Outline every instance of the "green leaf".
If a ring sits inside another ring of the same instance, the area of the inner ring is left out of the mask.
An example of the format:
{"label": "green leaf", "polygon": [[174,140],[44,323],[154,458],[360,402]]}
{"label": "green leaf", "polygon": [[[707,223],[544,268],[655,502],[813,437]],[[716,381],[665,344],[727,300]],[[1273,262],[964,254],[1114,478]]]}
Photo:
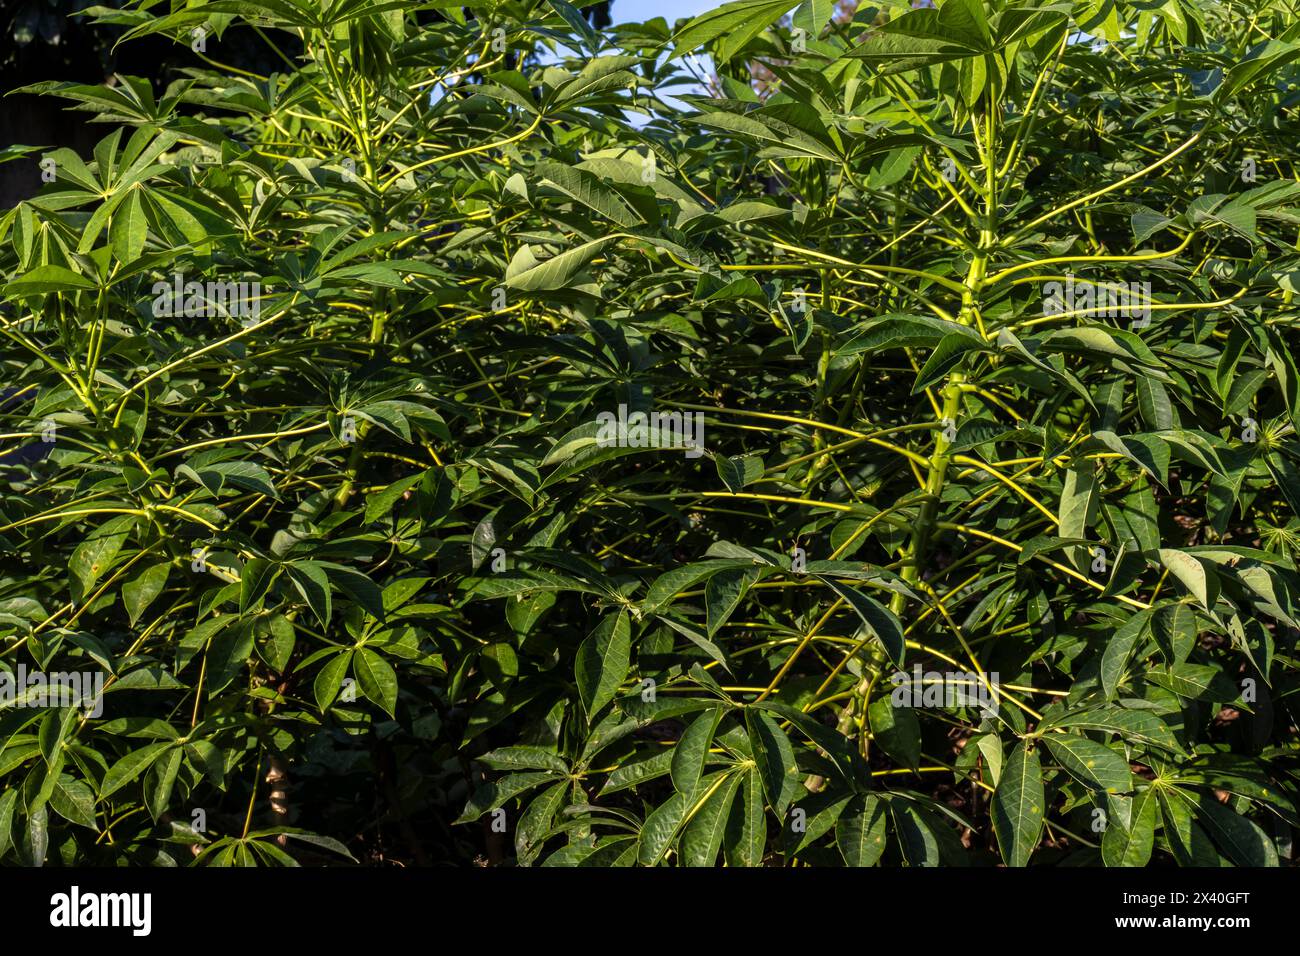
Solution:
{"label": "green leaf", "polygon": [[872,738],[886,754],[899,763],[914,770],[919,766],[921,750],[921,736],[919,723],[914,709],[910,707],[895,707],[891,697],[887,695],[872,701],[868,709],[868,716]]}
{"label": "green leaf", "polygon": [[1180,866],[1208,867],[1219,867],[1225,862],[1202,827],[1193,818],[1191,807],[1195,805],[1193,800],[1184,798],[1176,788],[1162,787],[1159,794],[1164,817],[1164,834],[1170,849]]}
{"label": "green leaf", "polygon": [[737,492],[756,481],[763,475],[764,467],[762,458],[754,455],[719,457],[715,459],[719,476],[730,491]]}
{"label": "green leaf", "polygon": [[1211,795],[1201,795],[1197,804],[1196,817],[1214,841],[1237,866],[1250,867],[1277,867],[1280,862],[1272,840],[1258,825],[1220,804]]}
{"label": "green leaf", "polygon": [[274,562],[259,558],[254,558],[246,562],[240,574],[240,611],[242,615],[260,604],[280,570],[279,566]]}
{"label": "green leaf", "polygon": [[838,158],[833,146],[793,124],[776,117],[755,112],[745,114],[720,111],[682,117],[682,122],[699,125],[726,132],[741,141],[750,140],[768,144],[766,148],[782,156],[799,157],[809,157],[837,162]]}
{"label": "green leaf", "polygon": [[760,772],[757,768],[744,773],[741,787],[743,799],[733,805],[724,834],[724,850],[727,864],[732,867],[756,867],[762,865],[767,838],[767,829]]}
{"label": "green leaf", "polygon": [[[1103,861],[1110,867],[1132,867],[1145,866],[1150,859],[1153,848],[1158,805],[1155,786],[1147,786],[1138,790],[1131,800],[1127,824],[1112,814],[1103,835],[1101,847]],[[1131,799],[1117,796],[1114,800],[1126,800]]]}
{"label": "green leaf", "polygon": [[1195,612],[1190,603],[1179,603],[1159,608],[1150,620],[1150,632],[1169,664],[1177,664],[1186,660],[1195,647],[1199,630]]}
{"label": "green leaf", "polygon": [[230,685],[241,673],[254,653],[254,627],[252,621],[245,619],[223,629],[212,638],[206,655],[208,675],[206,690],[209,699]]}
{"label": "green leaf", "polygon": [[470,823],[478,819],[484,814],[502,807],[513,798],[543,784],[554,782],[556,778],[554,774],[547,772],[532,772],[511,774],[485,784],[476,789],[456,823]]}
{"label": "green leaf", "polygon": [[623,228],[633,228],[643,223],[642,219],[628,204],[617,191],[587,171],[551,162],[542,162],[536,168],[537,175],[567,195]]}
{"label": "green leaf", "polygon": [[215,496],[220,494],[229,485],[237,489],[254,492],[272,498],[279,497],[267,471],[263,467],[248,461],[208,462],[200,463],[197,457],[175,469],[177,478],[188,478],[200,484]]}
{"label": "green leaf", "polygon": [[888,608],[859,590],[839,583],[829,575],[817,575],[824,582],[857,613],[870,632],[876,636],[894,666],[901,669],[904,665],[905,639],[901,622]]}
{"label": "green leaf", "polygon": [[834,11],[835,5],[834,0],[803,0],[794,13],[792,19],[792,28],[805,31],[808,40],[814,40],[818,38],[822,29],[830,19]]}
{"label": "green leaf", "polygon": [[133,626],[145,611],[162,592],[166,585],[171,567],[171,561],[164,561],[148,567],[122,586],[122,598],[130,622]]}
{"label": "green leaf", "polygon": [[128,752],[109,768],[99,788],[99,796],[101,800],[108,797],[136,779],[143,773],[167,750],[174,745],[165,741],[159,743],[149,744],[141,748]]}
{"label": "green leaf", "polygon": [[778,816],[784,816],[799,786],[799,780],[793,748],[788,737],[773,717],[761,711],[745,709],[745,722],[758,770],[768,802]]}
{"label": "green leaf", "polygon": [[1007,760],[991,802],[991,811],[994,829],[1002,857],[1008,866],[1020,867],[1027,866],[1030,858],[1041,837],[1046,807],[1045,795],[1038,753],[1029,750],[1027,742],[1022,740],[1014,748]]}
{"label": "green leaf", "polygon": [[846,55],[878,63],[883,74],[904,72],[924,66],[957,61],[992,51],[993,46],[980,0],[949,0],[937,9],[915,9],[891,20],[869,41],[853,47]]}
{"label": "green leaf", "polygon": [[762,572],[757,568],[738,568],[724,570],[709,579],[705,591],[705,598],[707,617],[707,635],[712,638],[742,602],[750,588],[757,580]]}
{"label": "green leaf", "polygon": [[560,781],[542,792],[533,799],[520,818],[519,824],[516,829],[515,842],[516,852],[521,864],[526,865],[534,859],[553,824],[555,815],[566,799],[570,786],[567,781]]}
{"label": "green leaf", "polygon": [[4,296],[22,296],[95,289],[97,285],[91,280],[62,266],[47,264],[38,267],[7,283],[3,289]]}
{"label": "green leaf", "polygon": [[398,480],[379,493],[367,496],[364,521],[369,524],[387,516],[408,491],[420,484],[424,479],[427,472],[421,472],[414,475]]}
{"label": "green leaf", "polygon": [[654,866],[661,862],[679,831],[691,806],[691,797],[677,791],[647,816],[640,830],[637,859],[641,866]]}
{"label": "green leaf", "polygon": [[1239,687],[1217,666],[1182,663],[1173,665],[1164,670],[1153,668],[1143,672],[1144,679],[1188,699],[1227,702],[1237,700],[1241,692]]}
{"label": "green leaf", "polygon": [[74,598],[79,601],[88,597],[99,578],[108,570],[126,542],[127,532],[109,532],[101,529],[73,550],[67,566],[74,586]]}
{"label": "green leaf", "polygon": [[296,588],[323,627],[328,627],[332,616],[332,600],[328,578],[323,569],[314,563],[302,562],[293,562],[287,566],[289,575]]}
{"label": "green leaf", "polygon": [[661,574],[650,586],[641,602],[642,612],[649,614],[656,613],[671,603],[676,596],[724,569],[733,568],[743,568],[752,566],[752,561],[723,559],[689,564],[674,568]]}
{"label": "green leaf", "polygon": [[12,845],[12,826],[18,795],[17,789],[9,789],[0,794],[0,858],[5,856]]}
{"label": "green leaf", "polygon": [[547,259],[539,259],[530,245],[522,245],[512,259],[506,271],[505,284],[507,288],[528,292],[553,291],[567,287],[584,267],[615,240],[612,236],[591,241]]}
{"label": "green leaf", "polygon": [[922,815],[918,807],[905,800],[891,800],[888,808],[893,821],[895,834],[905,865],[912,867],[936,867],[943,860],[940,844],[940,833],[933,827],[931,819]]}
{"label": "green leaf", "polygon": [[723,668],[729,670],[729,664],[721,649],[696,628],[688,623],[666,615],[660,615],[661,620],[676,632],[686,637],[712,659],[723,666]]}
{"label": "green leaf", "polygon": [[836,844],[847,865],[851,867],[870,867],[877,863],[884,851],[887,833],[887,817],[885,802],[871,793],[854,797],[835,825],[835,838]]}
{"label": "green leaf", "polygon": [[502,641],[492,643],[483,648],[479,661],[481,667],[488,678],[497,689],[504,693],[508,690],[509,686],[519,676],[519,665],[518,656],[513,646],[507,642]]}
{"label": "green leaf", "polygon": [[122,263],[133,262],[140,257],[147,237],[147,223],[140,188],[131,188],[128,192],[127,198],[118,205],[114,213],[110,228],[110,241],[114,256]]}
{"label": "green leaf", "polygon": [[1119,707],[1099,707],[1056,716],[1049,721],[1045,721],[1043,729],[1054,727],[1110,731],[1139,743],[1178,753],[1182,750],[1168,725],[1153,714],[1145,711],[1124,709]]}
{"label": "green leaf", "polygon": [[496,770],[546,770],[564,774],[568,772],[568,766],[564,760],[556,754],[542,748],[534,746],[517,745],[495,749],[477,759]]}
{"label": "green leaf", "polygon": [[722,38],[715,53],[715,62],[723,64],[778,18],[790,10],[789,0],[735,0],[694,18],[672,38],[673,48],[669,59],[675,59],[683,54]]}
{"label": "green leaf", "polygon": [[367,647],[362,647],[353,654],[353,671],[357,678],[360,689],[365,696],[391,716],[395,716],[398,688],[397,675],[393,667],[379,654]]}
{"label": "green leaf", "polygon": [[1207,610],[1212,610],[1217,601],[1220,587],[1217,575],[1205,562],[1181,550],[1166,548],[1160,548],[1155,554],[1161,564],[1171,572],[1174,576],[1201,604]]}
{"label": "green leaf", "polygon": [[631,626],[627,612],[619,611],[605,616],[580,646],[575,662],[575,679],[589,722],[611,701],[626,678],[630,664]]}
{"label": "green leaf", "polygon": [[714,865],[720,851],[737,793],[744,779],[752,774],[730,773],[723,777],[719,785],[706,798],[684,828],[679,843],[681,865],[691,867],[710,867]]}
{"label": "green leaf", "polygon": [[970,351],[988,351],[987,346],[963,333],[950,333],[942,338],[933,349],[924,366],[918,374],[912,388],[912,394],[918,394],[935,384],[949,374]]}
{"label": "green leaf", "polygon": [[1137,391],[1139,403],[1139,410],[1143,419],[1151,429],[1159,431],[1175,428],[1177,424],[1172,404],[1167,391],[1160,382],[1147,376],[1140,376],[1137,380]]}
{"label": "green leaf", "polygon": [[66,774],[59,774],[50,795],[49,804],[62,817],[70,822],[98,831],[94,813],[95,796],[90,787],[83,781],[77,780]]}
{"label": "green leaf", "polygon": [[594,53],[600,47],[600,42],[594,30],[579,10],[564,0],[547,0],[548,4],[562,17],[574,32],[584,40],[588,50]]}
{"label": "green leaf", "polygon": [[1065,474],[1058,512],[1059,527],[1057,532],[1060,537],[1087,539],[1094,537],[1088,533],[1094,524],[1097,502],[1097,489],[1093,462],[1081,459],[1072,464]]}
{"label": "green leaf", "polygon": [[153,788],[147,793],[147,805],[153,820],[158,821],[167,811],[183,757],[183,750],[179,747],[174,747],[156,760],[151,768],[152,775],[156,778]]}
{"label": "green leaf", "polygon": [[714,707],[707,710],[695,718],[686,728],[674,748],[670,769],[671,778],[675,789],[689,799],[695,796],[703,771],[713,737],[722,715],[722,709]]}
{"label": "green leaf", "polygon": [[335,654],[318,672],[313,682],[313,694],[318,707],[322,712],[328,709],[338,694],[353,657],[353,651],[343,651]]}
{"label": "green leaf", "polygon": [[1151,624],[1151,612],[1147,610],[1140,610],[1126,621],[1107,642],[1103,654],[1100,669],[1100,674],[1104,691],[1107,699],[1113,699],[1119,684],[1125,673],[1129,659],[1134,649],[1149,631]]}
{"label": "green leaf", "polygon": [[1124,757],[1109,747],[1077,734],[1045,734],[1042,739],[1051,753],[1071,775],[1087,787],[1111,793],[1128,793],[1132,788],[1132,777],[1128,762]]}

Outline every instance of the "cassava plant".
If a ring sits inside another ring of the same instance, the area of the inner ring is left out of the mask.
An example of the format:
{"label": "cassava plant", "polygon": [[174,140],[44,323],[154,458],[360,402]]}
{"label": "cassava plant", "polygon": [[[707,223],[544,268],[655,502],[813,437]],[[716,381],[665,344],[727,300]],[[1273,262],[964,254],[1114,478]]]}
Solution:
{"label": "cassava plant", "polygon": [[[0,218],[0,326],[6,382],[0,409],[0,653],[13,692],[0,701],[0,859],[11,862],[248,865],[405,861],[535,865],[1276,865],[1290,862],[1296,810],[1300,376],[1293,358],[1300,243],[1296,3],[943,0],[935,7],[861,6],[848,22],[826,1],[741,0],[672,26],[661,19],[598,30],[566,0],[459,3],[364,0],[141,0],[89,13],[132,39],[157,34],[191,46],[210,68],[89,86],[53,81],[29,88],[90,114],[110,130],[89,157],[43,143],[9,147],[0,160],[38,152],[48,184]],[[223,45],[261,43],[284,65],[268,77],[225,65]],[[98,675],[103,694],[60,697],[29,675]],[[704,95],[680,63],[703,47],[717,72]]]}

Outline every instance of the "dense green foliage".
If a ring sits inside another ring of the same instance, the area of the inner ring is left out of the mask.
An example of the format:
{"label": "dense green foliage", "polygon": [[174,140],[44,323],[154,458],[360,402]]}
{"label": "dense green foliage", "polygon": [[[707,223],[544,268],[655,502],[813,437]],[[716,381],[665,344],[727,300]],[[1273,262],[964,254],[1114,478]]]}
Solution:
{"label": "dense green foliage", "polygon": [[[56,181],[0,218],[0,318],[6,386],[0,416],[0,659],[9,670],[107,673],[101,713],[14,696],[0,702],[0,859],[21,863],[270,864],[335,861],[627,865],[1235,864],[1287,862],[1296,819],[1297,549],[1300,544],[1300,380],[1293,357],[1300,220],[1295,3],[943,0],[938,9],[866,8],[835,24],[827,0],[744,0],[674,27],[660,20],[597,32],[564,0],[451,4],[368,0],[147,0],[97,16],[135,36],[206,37],[209,69],[92,87],[50,81],[39,89],[109,124],[92,157],[44,148]],[[222,68],[221,33],[234,22],[301,51],[269,78]],[[669,50],[712,53],[720,96],[691,95]],[[914,667],[971,691],[898,707]],[[703,425],[690,436],[635,427],[650,411]],[[757,60],[776,77],[756,94],[747,65]],[[1091,284],[1124,283],[1123,297],[1091,299]],[[630,420],[610,445],[609,415]]]}

